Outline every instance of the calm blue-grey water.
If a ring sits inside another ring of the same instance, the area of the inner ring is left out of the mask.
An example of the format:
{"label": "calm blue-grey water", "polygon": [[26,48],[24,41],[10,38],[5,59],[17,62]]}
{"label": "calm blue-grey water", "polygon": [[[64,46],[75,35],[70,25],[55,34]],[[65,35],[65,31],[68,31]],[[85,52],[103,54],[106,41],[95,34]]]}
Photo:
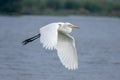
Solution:
{"label": "calm blue-grey water", "polygon": [[[62,17],[46,16],[11,16],[13,17],[7,16],[0,16],[0,80],[120,80],[120,18],[99,17],[77,16],[66,16]],[[25,46],[24,46],[20,43],[25,39],[31,37],[39,33],[39,28],[49,23],[54,22],[60,22],[70,22],[78,26],[80,26],[80,29],[74,29],[72,33],[70,34],[75,37],[79,61],[79,69],[74,71],[70,71],[64,68],[64,67],[59,60],[55,50],[53,51],[43,49],[41,44],[40,44],[39,40],[37,40]]]}

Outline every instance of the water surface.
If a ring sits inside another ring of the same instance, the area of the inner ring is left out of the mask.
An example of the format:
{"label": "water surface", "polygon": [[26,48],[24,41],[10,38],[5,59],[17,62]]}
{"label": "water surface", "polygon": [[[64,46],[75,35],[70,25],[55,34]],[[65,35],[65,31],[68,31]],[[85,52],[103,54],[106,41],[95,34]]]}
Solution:
{"label": "water surface", "polygon": [[[0,80],[119,80],[120,78],[120,19],[118,18],[101,17],[75,16],[58,17],[50,16],[11,16],[13,17],[5,16],[0,16]],[[39,28],[51,22],[70,22],[78,26],[80,26],[80,29],[74,29],[72,33],[70,34],[75,37],[79,61],[79,66],[78,70],[74,71],[70,71],[64,68],[64,67],[59,60],[59,59],[56,53],[56,50],[52,51],[43,49],[41,44],[40,44],[39,40],[37,40],[25,46],[24,46],[20,43],[25,39],[31,37],[39,33]]]}

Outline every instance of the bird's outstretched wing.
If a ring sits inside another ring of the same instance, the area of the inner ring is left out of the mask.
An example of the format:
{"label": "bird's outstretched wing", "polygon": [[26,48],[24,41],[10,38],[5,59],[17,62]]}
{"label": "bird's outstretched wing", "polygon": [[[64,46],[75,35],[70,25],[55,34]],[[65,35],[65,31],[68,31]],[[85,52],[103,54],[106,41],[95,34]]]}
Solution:
{"label": "bird's outstretched wing", "polygon": [[75,46],[75,42],[73,37],[68,34],[66,34],[59,32],[58,34],[58,38],[57,49],[58,55],[63,65],[67,68],[73,70],[78,68],[78,67],[77,52]]}
{"label": "bird's outstretched wing", "polygon": [[58,31],[59,25],[55,23],[51,23],[53,24],[49,24],[41,28],[40,27],[40,32],[41,36],[40,40],[43,45],[43,47],[47,48],[45,49],[49,49],[53,50],[51,49],[56,49],[57,41],[58,35]]}

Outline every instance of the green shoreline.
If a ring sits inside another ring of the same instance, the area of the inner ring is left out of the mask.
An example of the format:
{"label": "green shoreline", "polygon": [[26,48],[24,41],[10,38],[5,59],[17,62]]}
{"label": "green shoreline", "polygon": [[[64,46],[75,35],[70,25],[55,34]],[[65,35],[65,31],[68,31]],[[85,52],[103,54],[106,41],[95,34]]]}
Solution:
{"label": "green shoreline", "polygon": [[64,13],[66,14],[62,13],[50,13],[52,14],[48,13],[43,13],[45,14],[37,13],[31,13],[27,14],[13,13],[8,13],[2,14],[4,13],[1,14],[0,12],[0,16],[15,16],[28,15],[33,15],[46,16],[67,16],[71,15],[78,16],[96,16],[109,17],[118,17],[119,19],[120,15],[114,15],[108,14],[110,15],[106,14],[97,14],[93,13],[85,14],[74,14]]}
{"label": "green shoreline", "polygon": [[120,17],[120,1],[118,0],[0,0],[0,15],[57,15],[59,16],[64,15],[62,16],[67,15],[82,15],[103,16],[107,16]]}

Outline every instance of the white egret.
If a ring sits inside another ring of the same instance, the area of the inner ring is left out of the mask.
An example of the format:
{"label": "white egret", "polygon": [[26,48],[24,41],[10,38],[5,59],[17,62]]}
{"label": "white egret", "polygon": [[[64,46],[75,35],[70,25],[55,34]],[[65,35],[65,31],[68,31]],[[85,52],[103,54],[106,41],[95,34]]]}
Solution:
{"label": "white egret", "polygon": [[41,37],[40,40],[40,41],[43,45],[44,48],[52,50],[55,49],[57,50],[57,53],[60,59],[60,60],[65,67],[69,69],[74,70],[78,68],[78,62],[77,53],[75,45],[75,41],[73,37],[69,35],[71,34],[68,33],[71,33],[72,29],[73,28],[78,28],[78,27],[72,24],[67,22],[66,23],[60,22],[56,22],[58,23],[51,23],[41,28],[40,29],[40,33],[37,35],[31,38],[24,40],[23,43],[24,45],[40,37]]}

